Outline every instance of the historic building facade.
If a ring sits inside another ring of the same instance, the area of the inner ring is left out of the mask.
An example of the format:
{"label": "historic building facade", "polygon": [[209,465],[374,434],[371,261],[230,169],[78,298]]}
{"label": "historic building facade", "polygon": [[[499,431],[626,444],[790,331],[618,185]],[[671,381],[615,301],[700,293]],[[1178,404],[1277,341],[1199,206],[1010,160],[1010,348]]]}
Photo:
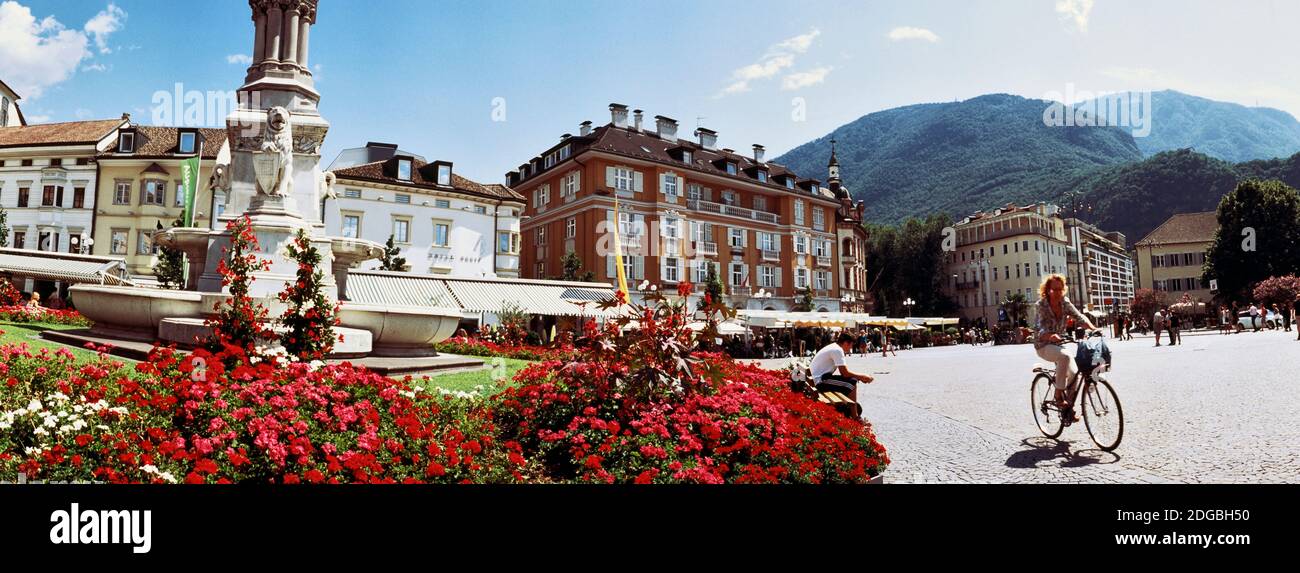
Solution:
{"label": "historic building facade", "polygon": [[200,159],[199,189],[196,196],[193,227],[210,227],[213,213],[219,208],[208,183],[216,164],[229,164],[229,150],[225,129],[179,128],[125,125],[119,128],[109,148],[98,155],[99,175],[96,194],[93,254],[125,258],[128,270],[132,275],[153,276],[158,252],[152,238],[156,229],[169,227],[183,216],[184,196],[180,163],[197,155]]}
{"label": "historic building facade", "polygon": [[1203,281],[1203,269],[1205,254],[1212,244],[1219,226],[1215,211],[1197,213],[1175,214],[1141,240],[1135,244],[1138,278],[1138,288],[1147,288],[1169,293],[1170,302],[1174,302],[1185,294],[1189,294],[1194,301],[1211,302],[1213,295],[1207,281]]}
{"label": "historic building facade", "polygon": [[21,98],[16,92],[0,79],[0,128],[25,126],[26,122],[19,107],[18,102]]}
{"label": "historic building facade", "polygon": [[611,123],[593,129],[590,121],[582,123],[578,136],[564,135],[558,143],[506,175],[509,184],[529,201],[523,226],[522,270],[526,278],[560,277],[565,254],[574,253],[598,281],[616,281],[612,230],[617,225],[623,248],[625,272],[634,296],[641,285],[669,288],[686,279],[696,284],[696,300],[712,272],[722,281],[729,304],[740,308],[791,310],[810,292],[813,310],[839,310],[841,304],[837,218],[840,201],[817,180],[802,178],[780,165],[766,161],[763,146],[755,145],[749,157],[717,146],[717,133],[701,127],[693,141],[678,138],[678,121],[656,115],[654,129],[644,126],[640,109],[630,117],[626,105],[611,104]]}
{"label": "historic building facade", "polygon": [[[355,165],[348,161],[339,162],[330,173],[334,175],[333,198],[325,200],[324,221],[328,235],[365,239],[383,244],[392,237],[410,272],[472,278],[485,277],[520,278],[520,221],[525,205],[523,197],[503,185],[477,183],[454,173],[450,161],[427,162],[415,156],[399,152],[395,146],[370,145],[384,148],[361,156],[368,158],[387,157],[382,160]],[[372,260],[362,264],[364,270],[379,268],[379,261]]]}
{"label": "historic building facade", "polygon": [[836,211],[836,224],[839,249],[840,289],[841,311],[870,313],[874,305],[867,283],[867,271],[866,250],[869,237],[864,225],[865,204],[860,201],[855,204],[848,189],[842,185],[840,166],[835,151],[836,142],[832,140],[832,152],[828,167],[828,188],[841,204]]}
{"label": "historic building facade", "polygon": [[[965,218],[956,224],[956,250],[947,254],[948,293],[959,304],[961,317],[967,320],[992,325],[999,321],[1001,304],[1012,294],[1021,293],[1028,304],[1024,318],[1031,324],[1037,318],[1033,304],[1039,299],[1038,288],[1044,276],[1055,273],[1066,274],[1068,245],[1064,223],[1056,206],[1042,203],[1028,206],[1009,206],[989,212],[980,212]],[[1070,298],[1082,308],[1083,303]]]}

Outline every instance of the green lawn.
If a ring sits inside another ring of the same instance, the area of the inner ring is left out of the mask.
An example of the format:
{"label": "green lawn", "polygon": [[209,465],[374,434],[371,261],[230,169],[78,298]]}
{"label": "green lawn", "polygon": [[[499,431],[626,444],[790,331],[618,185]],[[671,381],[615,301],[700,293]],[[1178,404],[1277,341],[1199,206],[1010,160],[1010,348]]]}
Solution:
{"label": "green lawn", "polygon": [[417,380],[416,384],[431,392],[435,392],[439,389],[469,393],[474,392],[485,397],[493,395],[512,385],[514,374],[533,362],[507,358],[483,357],[487,366],[479,370],[455,372],[433,376],[426,380]]}
{"label": "green lawn", "polygon": [[56,350],[60,348],[69,348],[80,360],[88,360],[96,358],[96,354],[85,349],[47,341],[39,337],[41,332],[47,330],[71,330],[83,327],[76,326],[36,323],[22,323],[0,322],[0,331],[4,331],[0,336],[0,344],[11,344],[26,343],[34,350],[45,348]]}

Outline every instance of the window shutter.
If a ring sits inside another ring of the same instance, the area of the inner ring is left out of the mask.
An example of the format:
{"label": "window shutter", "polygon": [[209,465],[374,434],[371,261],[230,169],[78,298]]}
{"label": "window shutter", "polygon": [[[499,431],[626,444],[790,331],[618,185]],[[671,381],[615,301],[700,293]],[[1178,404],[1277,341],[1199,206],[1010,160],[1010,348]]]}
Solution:
{"label": "window shutter", "polygon": [[638,171],[633,171],[634,181],[633,186],[634,192],[638,193],[643,192],[643,174]]}
{"label": "window shutter", "polygon": [[776,267],[775,270],[775,283],[774,281],[775,288],[782,288],[782,267]]}
{"label": "window shutter", "polygon": [[607,188],[614,189],[615,187],[615,168],[612,166],[606,166],[606,184]]}
{"label": "window shutter", "polygon": [[666,185],[667,181],[670,176],[666,174],[659,174],[658,193],[662,195],[665,193]]}
{"label": "window shutter", "polygon": [[636,279],[641,280],[645,279],[644,258],[643,256],[637,256],[633,258],[633,274]]}

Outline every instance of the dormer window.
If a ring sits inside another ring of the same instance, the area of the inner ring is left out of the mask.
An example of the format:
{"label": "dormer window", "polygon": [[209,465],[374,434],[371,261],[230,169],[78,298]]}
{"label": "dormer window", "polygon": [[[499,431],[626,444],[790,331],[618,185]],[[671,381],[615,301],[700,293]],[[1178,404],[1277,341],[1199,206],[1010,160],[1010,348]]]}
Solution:
{"label": "dormer window", "polygon": [[192,154],[196,152],[197,140],[197,133],[190,131],[183,131],[179,133],[178,150],[178,154]]}
{"label": "dormer window", "polygon": [[135,149],[135,132],[124,132],[119,135],[118,153],[133,153]]}
{"label": "dormer window", "polygon": [[790,177],[785,177],[785,187],[788,189],[795,189],[795,182],[794,178]]}
{"label": "dormer window", "polygon": [[736,163],[732,162],[727,162],[725,165],[726,172],[730,175],[737,175],[737,167]]}
{"label": "dormer window", "polygon": [[684,150],[682,153],[682,159],[683,163],[689,164],[693,164],[693,152],[689,150]]}
{"label": "dormer window", "polygon": [[443,186],[450,186],[452,183],[452,166],[447,164],[439,164],[437,168],[437,184]]}
{"label": "dormer window", "polygon": [[760,170],[756,173],[758,181],[765,183],[768,182],[768,175],[767,171]]}
{"label": "dormer window", "polygon": [[397,164],[398,166],[398,179],[405,181],[410,181],[412,176],[412,159],[399,159]]}

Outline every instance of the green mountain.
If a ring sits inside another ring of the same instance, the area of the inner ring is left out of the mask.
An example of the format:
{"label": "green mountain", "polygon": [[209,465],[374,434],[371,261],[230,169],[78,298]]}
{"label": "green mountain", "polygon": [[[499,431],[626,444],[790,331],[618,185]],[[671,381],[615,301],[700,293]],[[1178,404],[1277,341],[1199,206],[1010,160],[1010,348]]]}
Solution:
{"label": "green mountain", "polygon": [[[1152,93],[1149,102],[1149,134],[1143,135],[1138,130],[1132,131],[1138,147],[1146,157],[1165,151],[1189,148],[1215,158],[1233,162],[1288,157],[1300,151],[1300,121],[1284,111],[1261,107],[1251,107],[1194,96],[1171,90]],[[1080,103],[1091,110],[1095,107],[1099,120],[1114,116],[1118,119],[1124,115],[1115,104],[1107,105],[1106,99],[1118,102],[1140,100],[1132,93]],[[1134,125],[1132,118],[1125,125]]]}
{"label": "green mountain", "polygon": [[1103,229],[1123,232],[1131,245],[1144,237],[1173,214],[1215,210],[1223,196],[1234,189],[1238,182],[1248,178],[1279,179],[1294,187],[1300,184],[1300,153],[1285,159],[1262,160],[1233,164],[1187,149],[1160,153],[1144,161],[1098,171],[1069,187],[1061,188],[1054,199],[1066,206],[1072,203],[1068,193],[1075,192],[1082,197],[1079,203],[1092,206],[1092,212],[1082,216]]}
{"label": "green mountain", "polygon": [[1099,168],[1142,160],[1142,154],[1127,131],[1112,127],[1054,127],[1044,124],[1044,113],[1053,102],[1003,94],[987,95],[960,102],[916,105],[872,113],[837,129],[827,136],[800,146],[775,160],[801,174],[824,179],[832,139],[837,140],[837,152],[846,184],[857,199],[866,200],[868,217],[872,222],[891,223],[910,217],[944,212],[958,218],[979,209],[1036,201],[1058,192],[1063,182],[1079,182]]}

